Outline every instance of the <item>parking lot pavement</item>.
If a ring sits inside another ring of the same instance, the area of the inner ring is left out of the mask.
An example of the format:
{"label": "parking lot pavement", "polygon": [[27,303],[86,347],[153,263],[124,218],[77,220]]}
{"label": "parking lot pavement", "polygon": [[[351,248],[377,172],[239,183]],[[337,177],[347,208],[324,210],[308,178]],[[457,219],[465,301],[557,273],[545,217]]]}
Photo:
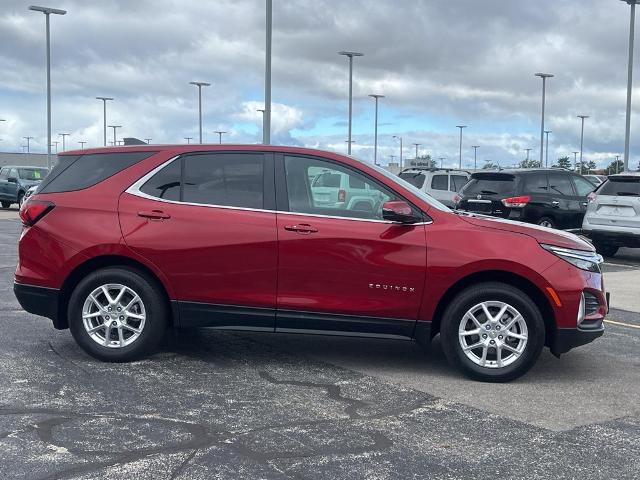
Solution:
{"label": "parking lot pavement", "polygon": [[[640,330],[611,324],[603,338],[558,360],[545,353],[537,366],[523,379],[507,385],[480,384],[463,379],[446,365],[436,340],[429,354],[413,343],[305,336],[256,334],[198,330],[169,335],[161,351],[149,359],[127,364],[104,364],[90,358],[77,348],[68,331],[55,331],[49,321],[22,312],[11,291],[19,224],[15,221],[0,221],[0,360],[0,477],[15,479],[150,479],[261,478],[394,479],[421,478],[634,479],[640,476]],[[636,313],[620,312],[621,323],[639,322]]]}

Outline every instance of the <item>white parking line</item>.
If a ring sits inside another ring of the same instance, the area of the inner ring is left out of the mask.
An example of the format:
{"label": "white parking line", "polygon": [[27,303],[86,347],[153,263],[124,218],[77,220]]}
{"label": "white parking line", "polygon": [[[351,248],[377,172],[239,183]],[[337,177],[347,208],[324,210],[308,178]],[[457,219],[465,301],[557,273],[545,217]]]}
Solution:
{"label": "white parking line", "polygon": [[640,329],[640,325],[638,325],[627,323],[621,322],[605,319],[604,321],[607,323],[613,324],[615,325],[627,327],[631,328]]}

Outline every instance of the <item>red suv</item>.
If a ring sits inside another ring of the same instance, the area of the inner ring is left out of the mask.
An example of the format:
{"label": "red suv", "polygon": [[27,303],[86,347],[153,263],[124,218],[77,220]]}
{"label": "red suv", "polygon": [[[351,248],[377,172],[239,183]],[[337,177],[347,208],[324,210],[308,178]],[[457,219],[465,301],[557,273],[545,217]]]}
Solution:
{"label": "red suv", "polygon": [[[56,329],[69,329],[79,345],[90,355],[105,361],[126,361],[145,355],[157,346],[167,328],[206,327],[237,330],[367,336],[415,340],[426,343],[439,333],[447,359],[475,380],[506,381],[524,374],[535,362],[545,344],[556,356],[602,335],[607,305],[600,268],[601,258],[588,243],[571,234],[505,220],[452,211],[408,183],[375,166],[333,153],[293,147],[184,145],[178,146],[140,146],[67,152],[20,210],[23,225],[14,290],[26,311],[51,318]],[[344,189],[355,189],[330,202],[314,180],[329,173],[347,177]]]}

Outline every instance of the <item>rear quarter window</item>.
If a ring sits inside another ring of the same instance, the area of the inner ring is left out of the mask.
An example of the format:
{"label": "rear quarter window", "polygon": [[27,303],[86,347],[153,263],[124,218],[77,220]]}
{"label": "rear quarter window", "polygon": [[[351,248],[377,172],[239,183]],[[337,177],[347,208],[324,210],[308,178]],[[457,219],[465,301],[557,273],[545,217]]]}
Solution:
{"label": "rear quarter window", "polygon": [[61,156],[59,162],[38,189],[39,193],[55,193],[80,190],[90,187],[141,161],[155,154],[157,152],[118,152],[114,153],[90,154],[78,156]]}
{"label": "rear quarter window", "polygon": [[483,174],[473,175],[463,190],[464,195],[474,195],[478,194],[487,195],[508,195],[513,194],[515,187],[515,179],[514,175],[495,173],[497,174]]}

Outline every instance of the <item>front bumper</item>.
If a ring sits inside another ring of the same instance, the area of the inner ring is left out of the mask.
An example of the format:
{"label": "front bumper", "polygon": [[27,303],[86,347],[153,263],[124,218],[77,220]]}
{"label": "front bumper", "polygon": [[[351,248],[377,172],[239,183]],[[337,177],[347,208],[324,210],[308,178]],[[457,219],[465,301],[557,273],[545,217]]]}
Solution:
{"label": "front bumper", "polygon": [[550,349],[553,354],[558,357],[562,354],[574,348],[591,342],[604,334],[604,318],[596,321],[590,322],[584,324],[577,328],[560,328],[555,331],[550,345]]}
{"label": "front bumper", "polygon": [[23,309],[30,313],[49,318],[53,321],[54,328],[59,329],[67,328],[60,323],[58,316],[59,294],[59,289],[23,284],[14,281],[14,292],[17,299]]}

